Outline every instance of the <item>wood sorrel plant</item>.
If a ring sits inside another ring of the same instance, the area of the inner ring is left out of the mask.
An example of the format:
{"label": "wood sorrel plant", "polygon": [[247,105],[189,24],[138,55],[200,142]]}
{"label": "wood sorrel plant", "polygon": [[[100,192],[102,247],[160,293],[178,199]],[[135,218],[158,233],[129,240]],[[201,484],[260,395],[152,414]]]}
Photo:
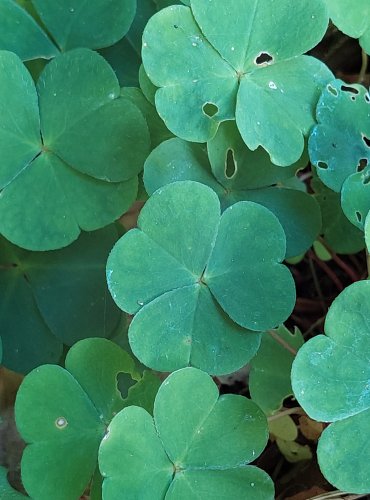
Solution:
{"label": "wood sorrel plant", "polygon": [[[363,62],[359,78],[364,80],[370,43],[369,1],[325,0],[100,0],[88,1],[0,0],[0,360],[9,381],[14,371],[25,376],[16,396],[15,411],[16,426],[26,444],[21,463],[22,494],[9,484],[6,469],[0,468],[0,497],[6,499],[30,497],[36,500],[75,500],[86,494],[93,500],[137,499],[142,500],[273,499],[276,491],[284,499],[281,461],[313,460],[315,450],[322,474],[334,487],[352,493],[370,493],[370,452],[364,437],[369,431],[370,393],[370,285],[367,279],[370,266],[370,95],[364,86],[339,80],[314,49],[334,26],[360,42]],[[230,388],[224,376],[232,373],[240,380]],[[274,446],[282,455],[278,465],[269,452]],[[6,385],[0,408],[5,410]]]}

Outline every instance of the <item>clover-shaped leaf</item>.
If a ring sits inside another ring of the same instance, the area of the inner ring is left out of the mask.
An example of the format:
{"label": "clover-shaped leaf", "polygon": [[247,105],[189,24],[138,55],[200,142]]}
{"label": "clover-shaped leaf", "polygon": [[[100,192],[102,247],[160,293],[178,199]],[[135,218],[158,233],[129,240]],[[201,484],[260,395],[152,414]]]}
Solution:
{"label": "clover-shaped leaf", "polygon": [[241,202],[232,206],[220,216],[220,205],[217,195],[208,187],[196,182],[184,181],[167,185],[156,191],[143,208],[138,221],[138,228],[127,232],[115,246],[108,260],[107,269],[108,285],[115,301],[123,310],[136,315],[130,326],[129,335],[131,348],[140,361],[149,367],[165,371],[192,365],[213,373],[230,373],[245,364],[255,353],[259,344],[259,335],[244,330],[237,325],[257,331],[276,326],[289,316],[295,301],[294,281],[287,268],[281,264],[285,254],[285,237],[283,229],[274,215],[263,206],[250,202]]}
{"label": "clover-shaped leaf", "polygon": [[353,38],[359,38],[359,42],[363,49],[368,53],[370,53],[370,5],[368,0],[357,0],[355,5],[349,0],[325,0],[328,8],[329,15],[336,26],[343,32]]}
{"label": "clover-shaped leaf", "polygon": [[321,232],[326,242],[335,252],[345,254],[358,252],[364,248],[364,243],[363,232],[352,224],[345,215],[341,203],[341,198],[340,194],[328,188],[316,177],[312,181],[311,186],[314,190],[315,196],[321,208],[322,218],[322,227]]}
{"label": "clover-shaped leaf", "polygon": [[[59,50],[54,46],[54,42],[62,52],[75,48],[86,47],[94,49],[110,46],[122,38],[128,31],[134,18],[136,10],[136,0],[94,0],[94,2],[79,2],[71,0],[60,0],[56,2],[50,2],[46,0],[32,0],[32,4],[35,9],[35,13],[42,22],[47,31],[47,35],[30,15],[13,0],[0,0],[0,49],[11,50],[24,60],[36,59],[40,57],[48,59],[56,55]],[[53,43],[48,36],[52,35]]]}
{"label": "clover-shaped leaf", "polygon": [[223,500],[234,498],[253,498],[257,500],[273,499],[274,494],[272,482],[265,472],[253,466],[247,465],[261,453],[266,444],[268,435],[266,417],[253,402],[243,397],[234,395],[219,396],[217,387],[209,376],[195,368],[185,368],[170,375],[159,389],[154,406],[154,419],[142,409],[134,406],[125,409],[113,419],[99,449],[99,467],[104,478],[103,495],[105,500],[120,498],[139,498],[143,500],[185,500],[216,498]]}
{"label": "clover-shaped leaf", "polygon": [[283,400],[287,397],[292,394],[290,375],[293,360],[298,349],[302,346],[304,342],[302,335],[297,328],[293,334],[283,325],[276,330],[272,330],[263,335],[260,348],[257,354],[251,361],[251,371],[249,377],[249,388],[251,397],[267,415],[271,415],[281,408]]}
{"label": "clover-shaped leaf", "polygon": [[[3,69],[0,80],[0,102],[1,118],[0,143],[3,153],[0,169],[0,232],[15,244],[33,250],[49,250],[68,245],[77,237],[81,229],[89,231],[103,227],[119,217],[128,208],[135,198],[137,189],[137,174],[141,169],[149,148],[149,134],[145,120],[136,106],[127,100],[120,98],[120,89],[113,71],[101,56],[87,49],[77,49],[55,58],[44,70],[38,82],[38,92],[35,88],[31,77],[17,56],[9,52],[0,52],[0,65]],[[133,140],[137,147],[131,148]]]}
{"label": "clover-shaped leaf", "polygon": [[318,455],[320,466],[327,479],[338,488],[347,491],[362,493],[370,491],[370,483],[368,471],[370,456],[368,447],[364,447],[364,437],[369,433],[370,395],[370,281],[359,281],[346,288],[334,301],[327,315],[325,326],[326,336],[320,335],[308,341],[300,350],[293,364],[292,373],[292,386],[297,399],[309,416],[319,421],[334,422],[324,432],[319,442]]}
{"label": "clover-shaped leaf", "polygon": [[2,334],[4,346],[4,365],[13,370],[24,373],[43,363],[58,362],[62,352],[62,343],[70,345],[86,337],[108,337],[113,334],[120,320],[121,313],[112,300],[107,289],[105,277],[105,267],[108,253],[118,238],[114,225],[95,232],[81,234],[77,241],[65,249],[51,252],[31,252],[20,249],[0,237],[0,286],[2,301],[0,308],[0,330]]}
{"label": "clover-shaped leaf", "polygon": [[117,375],[121,372],[129,374],[135,381],[140,379],[131,357],[115,344],[104,339],[86,339],[74,345],[67,355],[64,369],[58,366],[46,365],[39,367],[26,376],[18,392],[15,406],[17,427],[21,435],[28,445],[25,450],[22,459],[22,481],[29,495],[40,500],[70,500],[80,496],[90,481],[96,468],[98,447],[112,417],[125,406],[125,402],[117,388]]}
{"label": "clover-shaped leaf", "polygon": [[239,201],[252,201],[263,205],[274,213],[282,225],[287,237],[286,257],[292,257],[305,252],[312,244],[319,233],[321,225],[321,216],[318,204],[311,196],[304,192],[283,187],[285,181],[293,177],[297,170],[306,166],[308,160],[305,156],[296,164],[283,169],[272,164],[266,152],[260,148],[253,152],[246,147],[234,123],[229,121],[221,124],[215,137],[208,144],[208,155],[201,145],[188,143],[179,139],[170,140],[155,149],[146,160],[144,172],[144,181],[147,192],[151,194],[160,187],[171,182],[182,180],[192,180],[208,185],[218,194],[223,210]]}
{"label": "clover-shaped leaf", "polygon": [[309,142],[309,152],[312,163],[316,166],[319,177],[329,188],[337,192],[341,192],[341,201],[344,213],[352,223],[362,229],[366,215],[370,207],[370,168],[368,164],[370,160],[370,96],[366,89],[359,85],[346,85],[340,80],[336,80],[328,84],[321,97],[317,109],[317,117],[318,123],[312,131]]}
{"label": "clover-shaped leaf", "polygon": [[142,57],[145,69],[150,79],[158,88],[155,99],[158,112],[172,132],[183,139],[195,142],[206,142],[214,136],[220,122],[235,118],[242,137],[250,149],[254,150],[261,145],[268,151],[273,162],[280,165],[290,165],[299,159],[304,149],[304,138],[314,123],[314,109],[322,87],[331,79],[331,72],[318,60],[301,55],[316,45],[324,35],[328,22],[326,10],[322,0],[305,0],[301,2],[260,0],[249,2],[242,0],[228,0],[227,5],[221,0],[214,0],[206,3],[202,0],[190,0],[191,7],[175,6],[164,9],[150,19],[144,32]]}
{"label": "clover-shaped leaf", "polygon": [[21,59],[26,61],[32,59],[43,58],[48,59],[53,57],[59,53],[58,49],[29,13],[24,9],[14,0],[0,0],[0,49],[15,52]]}
{"label": "clover-shaped leaf", "polygon": [[367,164],[370,159],[370,97],[365,88],[359,85],[347,85],[340,80],[336,80],[329,83],[324,90],[317,106],[317,117],[318,123],[311,132],[309,143],[309,152],[312,163],[316,166],[319,178],[331,189],[339,193],[344,182],[350,175],[360,170],[366,169]]}

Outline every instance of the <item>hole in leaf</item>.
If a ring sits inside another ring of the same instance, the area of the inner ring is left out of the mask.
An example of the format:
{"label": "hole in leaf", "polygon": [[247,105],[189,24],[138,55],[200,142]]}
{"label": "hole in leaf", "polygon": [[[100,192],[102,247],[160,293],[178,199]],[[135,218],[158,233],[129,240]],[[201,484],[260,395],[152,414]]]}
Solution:
{"label": "hole in leaf", "polygon": [[255,59],[255,64],[258,65],[266,65],[272,62],[273,62],[273,58],[269,53],[265,52],[261,52]]}
{"label": "hole in leaf", "polygon": [[326,170],[327,168],[328,170],[328,164],[326,162],[320,161],[317,164],[318,168]]}
{"label": "hole in leaf", "polygon": [[215,116],[218,112],[219,111],[217,106],[215,104],[211,103],[205,103],[202,108],[205,115],[211,118],[211,117]]}
{"label": "hole in leaf", "polygon": [[228,179],[232,178],[236,175],[237,171],[237,164],[235,159],[234,152],[232,149],[228,149],[227,152],[225,164],[225,174]]}
{"label": "hole in leaf", "polygon": [[357,172],[361,172],[362,171],[366,168],[368,164],[368,160],[366,158],[364,159],[360,159],[359,164],[357,167]]}
{"label": "hole in leaf", "polygon": [[330,84],[328,84],[327,87],[328,91],[333,95],[336,97],[338,97],[339,94],[338,93],[337,89]]}
{"label": "hole in leaf", "polygon": [[355,88],[349,86],[343,85],[342,84],[341,89],[342,91],[350,93],[357,95],[359,94],[359,91]]}
{"label": "hole in leaf", "polygon": [[358,211],[355,212],[356,216],[356,217],[359,223],[362,223],[362,214]]}
{"label": "hole in leaf", "polygon": [[370,139],[364,135],[362,135],[363,140],[366,145],[366,146],[370,148]]}
{"label": "hole in leaf", "polygon": [[366,93],[364,97],[366,102],[369,103],[370,103],[370,97],[368,93]]}
{"label": "hole in leaf", "polygon": [[136,384],[136,381],[132,378],[130,374],[126,373],[118,373],[117,376],[117,387],[123,399],[127,398],[129,388]]}

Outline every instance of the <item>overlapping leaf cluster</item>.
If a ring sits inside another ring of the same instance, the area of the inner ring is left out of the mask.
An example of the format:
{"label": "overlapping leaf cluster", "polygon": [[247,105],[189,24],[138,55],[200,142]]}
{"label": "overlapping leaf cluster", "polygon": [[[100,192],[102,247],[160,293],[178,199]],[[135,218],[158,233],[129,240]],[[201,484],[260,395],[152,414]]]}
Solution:
{"label": "overlapping leaf cluster", "polygon": [[[341,30],[359,39],[364,50],[369,48],[368,4],[363,0],[355,10],[346,0],[251,0],[139,0],[98,0],[91,2],[32,0],[0,0],[0,292],[0,356],[6,366],[27,374],[19,392],[16,407],[17,425],[27,445],[22,462],[22,479],[31,498],[69,500],[89,490],[92,499],[140,498],[144,500],[230,498],[273,499],[273,483],[264,472],[250,464],[266,446],[268,431],[265,415],[275,414],[292,391],[311,417],[330,422],[319,444],[319,461],[325,475],[336,486],[361,493],[370,489],[366,465],[370,460],[356,436],[367,429],[368,409],[368,282],[356,283],[335,300],[326,320],[326,336],[315,337],[300,350],[293,366],[293,390],[289,370],[304,338],[297,330],[293,336],[283,325],[295,305],[294,279],[282,260],[305,253],[321,233],[334,251],[352,253],[370,246],[369,95],[365,88],[336,80],[324,63],[306,54],[323,38],[330,17]],[[116,243],[107,262],[107,280],[114,302],[133,317],[126,340],[121,315],[108,295],[102,268],[118,236],[111,225],[136,201],[148,198],[136,226]],[[221,375],[237,370],[251,360],[250,393],[256,404],[242,396],[221,396],[207,373]],[[129,355],[109,340],[85,337],[109,337],[131,349],[142,364],[160,371],[175,371],[162,384],[149,372],[139,373]],[[310,184],[299,179],[308,162],[305,146],[308,139],[309,156],[318,173]],[[1,470],[0,487],[9,498],[17,498]],[[294,456],[282,444],[287,434],[276,430],[284,457]],[[58,364],[68,349],[63,370]]]}

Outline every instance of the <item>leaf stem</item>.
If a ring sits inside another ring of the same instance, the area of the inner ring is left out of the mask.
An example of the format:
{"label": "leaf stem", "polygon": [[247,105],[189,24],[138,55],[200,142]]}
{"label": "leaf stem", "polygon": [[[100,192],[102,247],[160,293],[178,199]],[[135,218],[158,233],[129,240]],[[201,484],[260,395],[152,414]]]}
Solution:
{"label": "leaf stem", "polygon": [[366,77],[367,70],[368,64],[368,56],[366,52],[362,49],[362,64],[361,69],[359,75],[358,81],[359,83],[363,83],[365,81]]}
{"label": "leaf stem", "polygon": [[330,254],[335,263],[350,277],[353,282],[359,281],[359,277],[352,267],[350,266],[341,259],[339,257],[328,245],[323,238],[320,237],[319,240],[324,246]]}
{"label": "leaf stem", "polygon": [[271,330],[268,331],[268,332],[274,339],[294,356],[296,356],[297,352],[297,350],[296,350],[291,346],[283,339],[278,335],[277,335],[275,331]]}
{"label": "leaf stem", "polygon": [[282,411],[278,412],[278,413],[268,417],[268,419],[266,420],[270,421],[268,422],[276,420],[288,415],[296,414],[303,415],[305,414],[304,410],[300,407],[295,407],[293,408],[285,409]]}
{"label": "leaf stem", "polygon": [[339,291],[343,291],[344,287],[343,285],[339,279],[336,275],[325,262],[321,261],[312,251],[312,255],[311,253],[313,259],[317,264],[328,276],[336,286],[337,287]]}
{"label": "leaf stem", "polygon": [[315,267],[313,263],[312,255],[309,254],[309,265],[311,272],[314,284],[315,287],[318,295],[323,312],[325,315],[327,312],[327,307],[322,291],[317,275]]}

